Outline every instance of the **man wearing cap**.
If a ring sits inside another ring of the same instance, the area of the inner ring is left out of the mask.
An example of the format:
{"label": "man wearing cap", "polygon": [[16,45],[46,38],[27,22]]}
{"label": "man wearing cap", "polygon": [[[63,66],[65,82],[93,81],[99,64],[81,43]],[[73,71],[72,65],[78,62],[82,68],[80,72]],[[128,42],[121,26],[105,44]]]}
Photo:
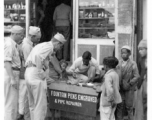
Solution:
{"label": "man wearing cap", "polygon": [[29,34],[27,39],[26,37],[23,41],[22,48],[24,56],[25,62],[29,54],[33,48],[33,46],[34,46],[40,41],[41,35],[40,28],[34,26],[30,26],[29,29]]}
{"label": "man wearing cap", "polygon": [[18,44],[21,44],[24,37],[24,29],[20,26],[16,25],[11,28],[11,36],[9,38],[5,39],[4,46],[4,87],[5,105],[5,120],[16,120],[17,118],[18,107],[18,103],[19,85],[19,77],[21,65],[21,63],[18,48]]}
{"label": "man wearing cap", "polygon": [[52,38],[52,40],[48,42],[41,43],[37,45],[33,48],[26,61],[25,66],[27,67],[25,73],[25,78],[27,87],[29,104],[31,120],[44,120],[46,115],[47,109],[47,103],[46,90],[47,88],[46,81],[45,81],[48,75],[46,72],[48,68],[49,64],[49,55],[51,55],[55,52],[62,47],[65,42],[64,36],[58,33]]}
{"label": "man wearing cap", "polygon": [[22,74],[19,76],[21,77],[19,91],[19,114],[20,114],[18,118],[18,120],[22,120],[24,118],[26,120],[30,120],[30,115],[28,105],[27,90],[24,78],[24,74],[25,68],[24,64],[28,56],[33,48],[34,44],[37,44],[39,41],[41,37],[41,35],[40,28],[34,26],[30,26],[29,29],[29,34],[27,38],[24,38],[21,48],[21,51],[23,55],[22,64],[23,62],[22,67]]}
{"label": "man wearing cap", "polygon": [[124,115],[125,111],[124,112],[125,108],[128,114],[128,120],[133,120],[133,111],[134,99],[134,95],[135,87],[137,86],[138,78],[139,80],[139,75],[137,66],[136,62],[132,60],[129,58],[131,54],[131,48],[127,45],[126,45],[121,48],[121,55],[122,59],[120,60],[118,65],[117,67],[119,75],[120,81],[120,91],[119,89],[122,99],[122,103],[118,104],[116,110],[116,120],[123,120]]}
{"label": "man wearing cap", "polygon": [[142,40],[141,40],[138,46],[138,49],[140,56],[138,67],[139,69],[140,79],[139,79],[137,87],[138,87],[137,96],[136,106],[136,110],[135,119],[138,120],[147,120],[147,41],[148,40],[144,39]]}

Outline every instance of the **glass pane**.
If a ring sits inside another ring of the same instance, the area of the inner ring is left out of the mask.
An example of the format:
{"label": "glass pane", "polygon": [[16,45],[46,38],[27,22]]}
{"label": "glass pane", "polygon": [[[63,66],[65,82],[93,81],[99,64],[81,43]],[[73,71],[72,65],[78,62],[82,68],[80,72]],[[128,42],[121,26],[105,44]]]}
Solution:
{"label": "glass pane", "polygon": [[25,20],[26,22],[26,15],[25,13],[26,9],[25,0],[4,0],[4,30],[7,31],[7,30],[9,31],[12,26],[15,25],[19,25],[25,28],[26,27],[25,22],[26,24]]}
{"label": "glass pane", "polygon": [[28,1],[30,2],[30,9],[29,7],[30,11],[30,26],[36,26],[36,2],[33,0]]}
{"label": "glass pane", "polygon": [[115,8],[114,0],[93,0],[95,1],[89,0],[79,0],[79,16],[78,37],[81,38],[95,38],[106,39],[110,39],[115,37],[115,11],[114,6]]}

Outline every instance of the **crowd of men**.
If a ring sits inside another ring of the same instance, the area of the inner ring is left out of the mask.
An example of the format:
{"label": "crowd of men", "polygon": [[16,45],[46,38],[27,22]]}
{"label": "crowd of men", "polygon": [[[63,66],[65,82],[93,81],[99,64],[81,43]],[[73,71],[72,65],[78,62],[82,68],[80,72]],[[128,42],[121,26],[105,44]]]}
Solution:
{"label": "crowd of men", "polygon": [[72,65],[69,69],[67,69],[68,63],[64,60],[58,60],[56,56],[56,52],[61,49],[67,41],[63,35],[59,33],[55,34],[49,42],[38,43],[41,37],[41,33],[40,28],[33,26],[29,26],[29,33],[26,39],[24,35],[25,31],[21,26],[16,25],[11,28],[11,33],[10,37],[6,38],[4,42],[4,75],[5,115],[5,120],[44,120],[46,116],[47,110],[47,82],[53,82],[57,79],[60,80],[64,79],[67,80],[70,76],[75,79],[79,83],[84,83],[93,82],[97,81],[103,84],[100,86],[94,86],[94,88],[97,92],[101,92],[100,103],[100,120],[123,120],[123,116],[128,116],[128,120],[147,120],[147,41],[143,40],[139,43],[138,48],[141,59],[139,63],[138,68],[136,62],[130,59],[131,51],[130,47],[126,45],[121,48],[121,58],[119,61],[117,58],[110,56],[104,58],[103,62],[104,70],[104,74],[102,74],[103,70],[100,69],[97,60],[93,57],[89,51],[84,52],[82,56],[76,59]]}

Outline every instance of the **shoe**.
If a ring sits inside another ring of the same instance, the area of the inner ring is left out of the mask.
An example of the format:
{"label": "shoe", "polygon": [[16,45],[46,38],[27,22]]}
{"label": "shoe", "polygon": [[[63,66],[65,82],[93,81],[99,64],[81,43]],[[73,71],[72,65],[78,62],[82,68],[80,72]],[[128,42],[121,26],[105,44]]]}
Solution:
{"label": "shoe", "polygon": [[24,120],[24,115],[20,114],[18,118],[16,119],[19,120]]}

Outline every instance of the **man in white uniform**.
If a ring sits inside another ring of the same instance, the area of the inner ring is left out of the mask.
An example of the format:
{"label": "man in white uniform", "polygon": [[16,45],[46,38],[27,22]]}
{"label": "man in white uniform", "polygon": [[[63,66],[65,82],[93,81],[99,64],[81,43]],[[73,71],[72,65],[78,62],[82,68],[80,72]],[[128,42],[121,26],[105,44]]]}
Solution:
{"label": "man in white uniform", "polygon": [[23,40],[22,47],[23,52],[24,56],[25,61],[26,60],[29,54],[33,48],[34,45],[40,41],[41,35],[40,28],[34,26],[30,26],[29,29],[29,33],[28,38],[26,38]]}
{"label": "man in white uniform", "polygon": [[5,39],[4,46],[4,87],[5,105],[5,120],[16,120],[17,118],[18,105],[19,83],[19,77],[21,65],[21,63],[18,48],[18,44],[22,44],[21,43],[24,37],[24,29],[21,27],[16,25],[12,27],[11,32],[11,36],[9,38]]}
{"label": "man in white uniform", "polygon": [[23,70],[21,81],[20,79],[19,94],[19,114],[20,114],[18,118],[18,120],[22,120],[24,118],[26,120],[30,120],[29,106],[28,103],[27,91],[26,84],[24,78],[24,74],[25,68],[24,64],[28,56],[33,48],[34,43],[36,43],[40,40],[41,36],[40,28],[34,26],[30,26],[29,29],[29,34],[27,38],[24,38],[21,48],[21,52],[23,53],[23,57],[22,72]]}
{"label": "man in white uniform", "polygon": [[80,81],[78,82],[85,82],[83,83],[92,82],[95,80],[93,79],[98,79],[100,76],[99,64],[98,64],[97,60],[95,60],[92,56],[91,58],[91,53],[88,51],[87,51],[83,53],[82,57],[77,58],[74,62],[72,66],[69,68],[68,73],[74,75],[72,76],[76,78]]}
{"label": "man in white uniform", "polygon": [[31,120],[44,120],[46,115],[47,109],[47,102],[46,91],[47,87],[46,82],[46,76],[48,76],[45,71],[47,71],[49,64],[49,55],[52,54],[62,47],[66,40],[64,38],[62,34],[57,33],[52,39],[50,42],[47,42],[41,43],[35,46],[32,50],[26,61],[25,65],[27,68],[26,67],[25,78],[27,87],[29,104]]}

